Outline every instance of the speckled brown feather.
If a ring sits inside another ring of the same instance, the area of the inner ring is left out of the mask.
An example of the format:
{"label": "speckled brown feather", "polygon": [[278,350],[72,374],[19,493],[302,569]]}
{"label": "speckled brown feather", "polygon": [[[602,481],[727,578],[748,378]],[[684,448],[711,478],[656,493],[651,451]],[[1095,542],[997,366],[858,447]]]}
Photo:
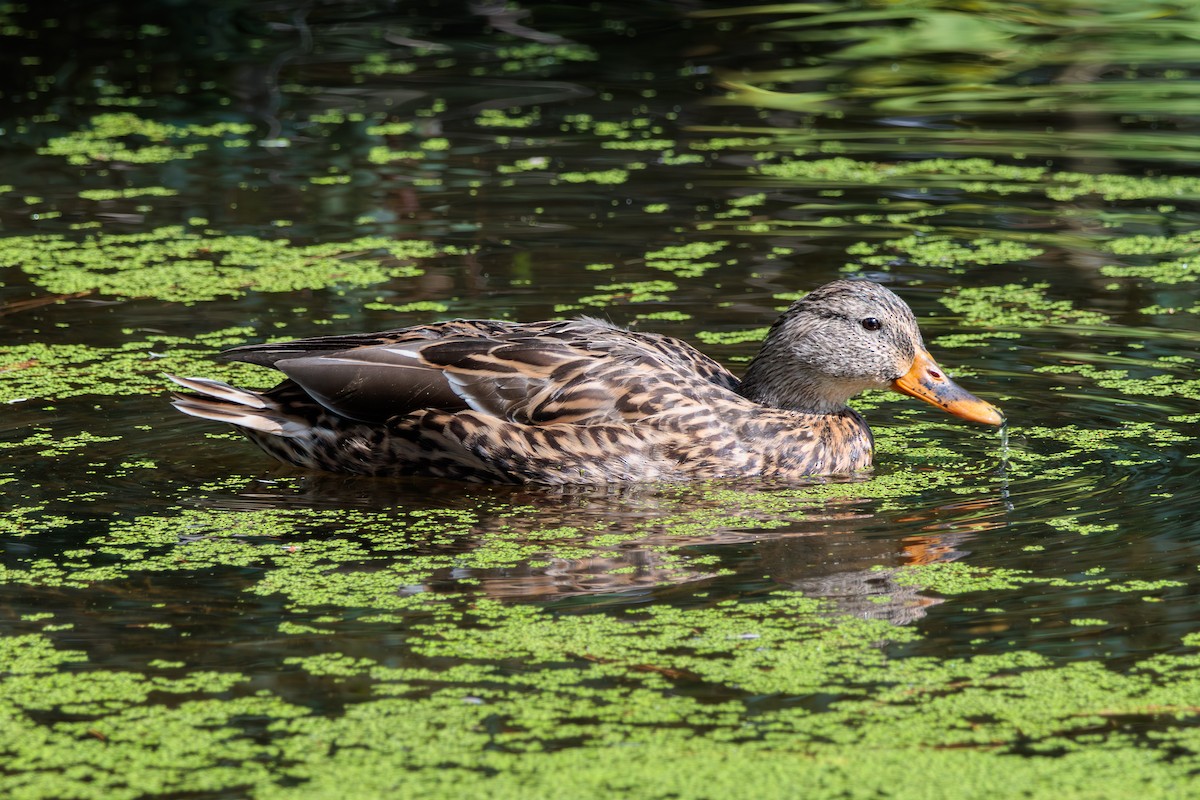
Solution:
{"label": "speckled brown feather", "polygon": [[[233,423],[276,459],[305,468],[375,476],[416,474],[484,482],[555,484],[687,480],[757,476],[788,479],[866,469],[872,462],[872,436],[864,420],[844,402],[863,388],[888,385],[922,345],[911,311],[894,294],[872,283],[839,281],[821,288],[794,304],[776,323],[742,383],[720,365],[679,339],[624,330],[594,319],[522,324],[484,320],[458,320],[376,333],[244,346],[225,352],[222,357],[275,367],[290,377],[274,389],[259,394],[198,378],[173,378],[192,393],[176,394],[175,406],[193,416]],[[864,314],[880,315],[890,326],[879,336],[864,335],[858,320]]]}

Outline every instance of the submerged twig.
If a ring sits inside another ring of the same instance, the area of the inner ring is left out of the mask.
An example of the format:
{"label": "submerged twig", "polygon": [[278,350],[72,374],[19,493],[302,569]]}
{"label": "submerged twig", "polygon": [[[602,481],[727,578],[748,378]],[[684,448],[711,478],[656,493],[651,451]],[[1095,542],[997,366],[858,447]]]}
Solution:
{"label": "submerged twig", "polygon": [[77,299],[92,294],[93,290],[88,289],[72,293],[47,296],[18,301],[0,305],[0,316],[16,313],[73,299]]}

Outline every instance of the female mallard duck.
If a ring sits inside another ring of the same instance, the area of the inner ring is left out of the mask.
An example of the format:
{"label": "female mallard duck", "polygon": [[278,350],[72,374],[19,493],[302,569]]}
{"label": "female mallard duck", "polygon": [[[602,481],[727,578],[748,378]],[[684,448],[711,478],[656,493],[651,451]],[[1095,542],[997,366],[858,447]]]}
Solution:
{"label": "female mallard duck", "polygon": [[221,357],[275,367],[289,379],[261,394],[203,378],[171,378],[194,393],[176,393],[173,405],[185,414],[233,424],[276,459],[305,468],[374,476],[414,474],[485,482],[559,484],[686,480],[757,476],[787,479],[865,469],[872,464],[873,438],[864,418],[846,406],[848,399],[866,389],[888,387],[929,402],[965,419],[998,426],[1002,412],[954,384],[927,352],[911,309],[888,289],[868,281],[834,281],[792,304],[775,322],[742,380],[683,341],[660,335],[627,331],[593,318],[520,324],[500,321],[450,321],[383,332],[243,346],[224,352]]}

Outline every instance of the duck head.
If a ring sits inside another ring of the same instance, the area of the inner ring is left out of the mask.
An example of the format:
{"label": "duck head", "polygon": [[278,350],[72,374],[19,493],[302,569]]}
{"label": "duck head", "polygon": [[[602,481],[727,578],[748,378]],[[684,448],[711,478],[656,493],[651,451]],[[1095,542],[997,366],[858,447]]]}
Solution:
{"label": "duck head", "polygon": [[845,408],[848,399],[867,389],[891,389],[926,401],[954,415],[977,422],[999,426],[1005,419],[999,409],[962,389],[940,368],[925,347],[915,318],[908,306],[891,291],[874,282],[838,280],[818,288],[790,306],[773,325],[761,349],[748,368],[739,391],[748,399],[770,406],[816,413],[832,413]]}

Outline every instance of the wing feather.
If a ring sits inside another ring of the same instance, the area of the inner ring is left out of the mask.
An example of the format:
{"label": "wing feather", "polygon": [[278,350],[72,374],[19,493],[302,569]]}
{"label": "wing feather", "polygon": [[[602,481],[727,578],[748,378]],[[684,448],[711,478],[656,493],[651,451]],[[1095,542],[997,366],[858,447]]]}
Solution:
{"label": "wing feather", "polygon": [[453,413],[467,409],[514,422],[541,425],[564,423],[583,425],[629,421],[668,410],[708,392],[733,390],[738,382],[728,371],[681,340],[627,331],[600,320],[584,319],[521,324],[484,320],[461,320],[353,336],[322,337],[233,348],[222,357],[277,367],[328,410],[354,420],[377,423],[427,408]]}

